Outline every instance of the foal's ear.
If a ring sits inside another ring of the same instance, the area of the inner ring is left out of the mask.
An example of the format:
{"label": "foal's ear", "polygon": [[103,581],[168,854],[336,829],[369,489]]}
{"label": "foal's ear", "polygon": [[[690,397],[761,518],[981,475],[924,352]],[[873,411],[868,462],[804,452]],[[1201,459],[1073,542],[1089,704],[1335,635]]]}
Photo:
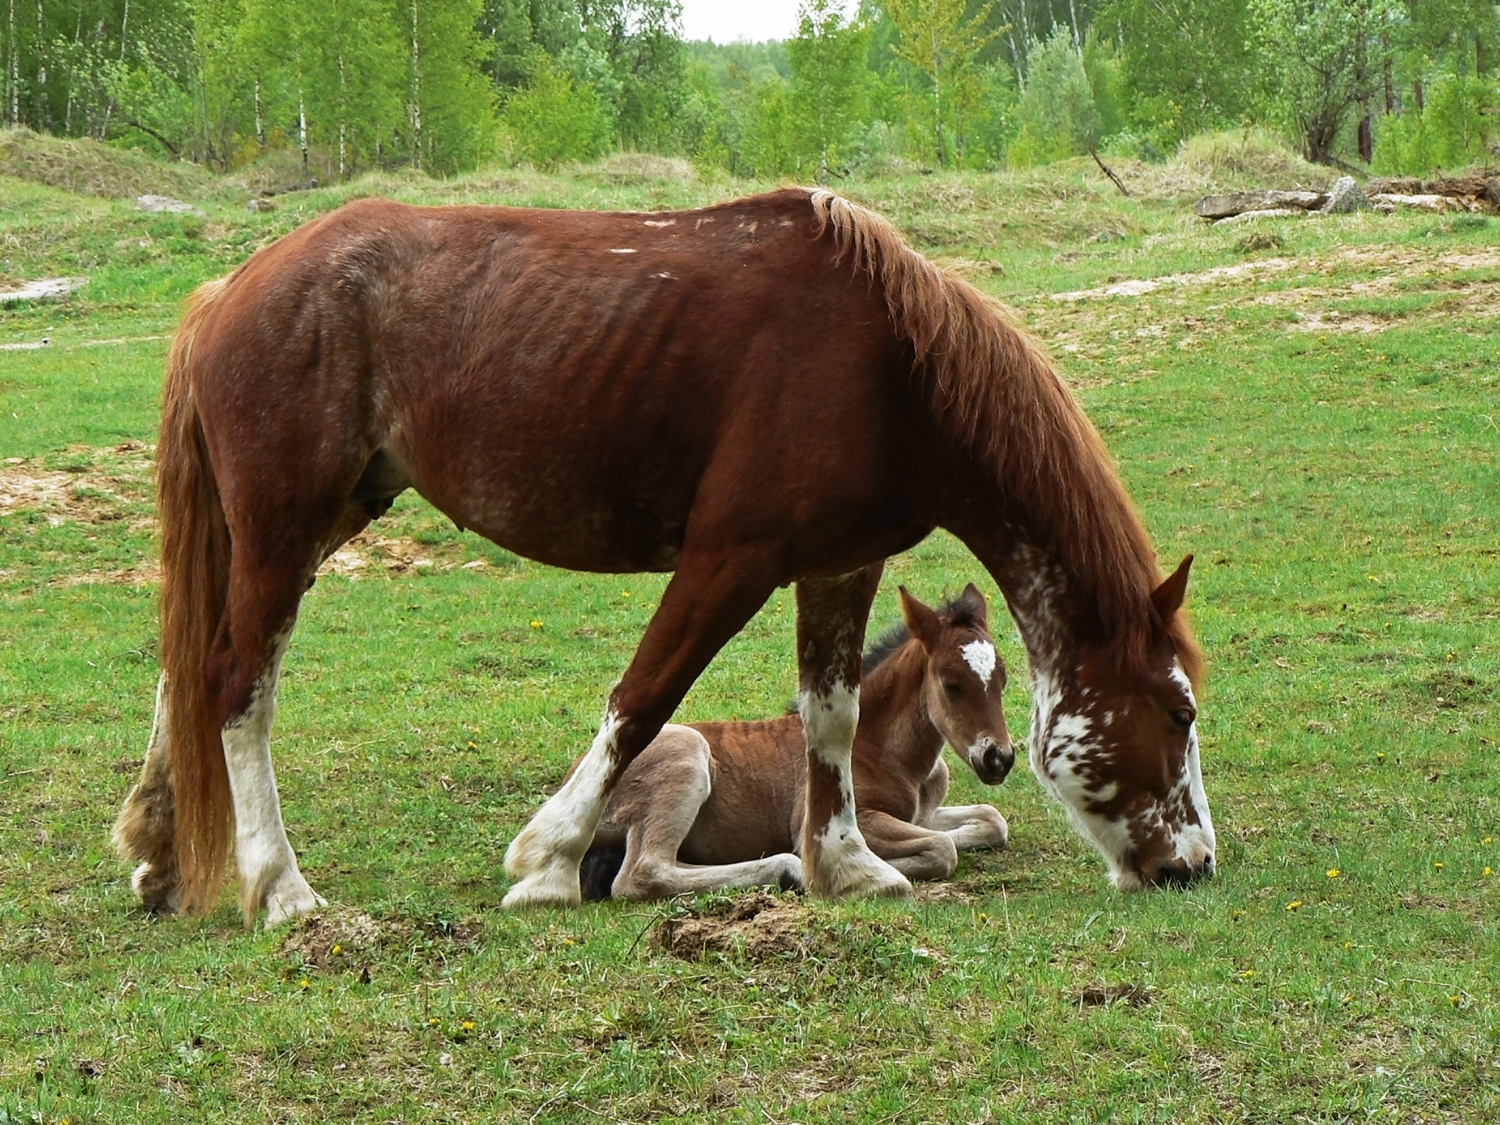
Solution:
{"label": "foal's ear", "polygon": [[982,592],[972,583],[968,583],[955,605],[964,609],[982,629],[988,630],[988,604]]}
{"label": "foal's ear", "polygon": [[1152,593],[1151,600],[1161,621],[1166,624],[1180,609],[1184,601],[1189,572],[1194,556],[1189,553],[1174,573],[1166,579]]}
{"label": "foal's ear", "polygon": [[917,599],[902,586],[898,590],[903,619],[909,631],[926,648],[930,650],[935,643],[941,626],[936,612]]}

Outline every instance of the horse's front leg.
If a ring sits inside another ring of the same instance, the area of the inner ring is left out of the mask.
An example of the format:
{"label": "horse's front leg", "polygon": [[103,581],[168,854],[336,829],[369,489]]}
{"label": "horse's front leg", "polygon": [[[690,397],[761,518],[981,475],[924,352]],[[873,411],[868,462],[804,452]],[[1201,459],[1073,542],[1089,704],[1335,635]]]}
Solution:
{"label": "horse's front leg", "polygon": [[883,812],[862,809],[858,814],[858,822],[872,851],[909,879],[938,880],[950,877],[957,866],[957,847],[949,833],[921,827]]}
{"label": "horse's front leg", "polygon": [[808,892],[825,897],[872,895],[906,896],[912,891],[908,879],[872,852],[865,841],[856,816],[853,785],[852,748],[858,720],[858,704],[865,626],[883,568],[883,562],[839,578],[803,580],[797,583],[797,638],[800,686],[798,705],[807,741],[807,781],[801,852]]}
{"label": "horse's front leg", "polygon": [[516,881],[502,901],[508,907],[535,905],[576,905],[582,902],[578,869],[605,809],[610,792],[622,772],[656,736],[697,677],[726,641],[748,621],[777,585],[766,560],[746,552],[705,552],[686,549],[627,671],[611,694],[605,718],[587,754],[559,791],[550,798],[509,845],[504,870]]}

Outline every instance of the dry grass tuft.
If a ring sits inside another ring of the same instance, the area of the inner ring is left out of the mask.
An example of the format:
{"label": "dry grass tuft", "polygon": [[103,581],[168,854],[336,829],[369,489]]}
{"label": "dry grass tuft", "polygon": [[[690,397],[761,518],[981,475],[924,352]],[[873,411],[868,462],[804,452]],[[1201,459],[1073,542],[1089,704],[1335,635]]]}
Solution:
{"label": "dry grass tuft", "polygon": [[134,149],[122,149],[88,139],[65,139],[37,133],[23,128],[0,130],[0,174],[82,194],[111,198],[132,198],[149,192],[183,198],[212,192],[217,182],[212,174],[188,162],[163,162]]}

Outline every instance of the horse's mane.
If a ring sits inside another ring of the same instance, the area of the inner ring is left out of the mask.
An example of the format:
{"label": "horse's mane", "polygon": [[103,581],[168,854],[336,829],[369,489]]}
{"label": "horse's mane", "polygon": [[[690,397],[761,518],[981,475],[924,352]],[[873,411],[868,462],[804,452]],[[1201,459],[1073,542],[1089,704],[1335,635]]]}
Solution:
{"label": "horse's mane", "polygon": [[[829,191],[811,190],[810,201],[821,229],[832,228],[837,248],[882,286],[896,330],[913,345],[916,369],[929,383],[935,415],[993,468],[998,480],[1040,531],[1038,546],[1050,551],[1078,582],[1092,588],[1101,621],[1119,657],[1132,662],[1143,658],[1157,621],[1149,596],[1162,579],[1152,546],[1098,434],[1036,342],[1014,324],[1007,307],[913,251],[887,220]],[[1180,612],[1165,625],[1188,678],[1197,683],[1203,658]]]}
{"label": "horse's mane", "polygon": [[[913,638],[905,622],[898,621],[887,629],[864,655],[862,676],[867,677]],[[987,630],[987,626],[973,605],[960,595],[946,601],[935,610],[950,626],[983,628]]]}

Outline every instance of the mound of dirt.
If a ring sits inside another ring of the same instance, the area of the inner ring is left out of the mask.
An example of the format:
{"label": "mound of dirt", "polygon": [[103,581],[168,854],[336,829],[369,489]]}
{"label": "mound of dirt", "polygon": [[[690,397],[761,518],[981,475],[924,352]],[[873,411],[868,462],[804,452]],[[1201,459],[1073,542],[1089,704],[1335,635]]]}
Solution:
{"label": "mound of dirt", "polygon": [[652,946],[686,960],[697,960],[709,952],[735,956],[752,962],[791,955],[804,956],[819,943],[821,936],[810,910],[799,902],[781,898],[763,889],[739,896],[701,912],[692,909],[684,915],[663,920],[653,929]]}
{"label": "mound of dirt", "polygon": [[1172,199],[1209,193],[1262,187],[1267,184],[1323,191],[1335,177],[1329,169],[1307,162],[1275,134],[1265,130],[1249,129],[1195,136],[1186,141],[1172,158],[1157,166],[1132,161],[1121,174],[1132,193],[1149,198]]}
{"label": "mound of dirt", "polygon": [[149,192],[187,197],[210,192],[213,178],[209,173],[187,162],[168,163],[156,160],[139,151],[120,149],[88,139],[59,138],[20,128],[0,131],[0,174],[78,193],[108,198],[133,199]]}
{"label": "mound of dirt", "polygon": [[475,948],[482,933],[482,925],[476,922],[426,922],[409,918],[374,919],[368,914],[346,907],[332,906],[300,918],[292,926],[283,942],[283,953],[298,959],[301,966],[311,966],[321,970],[352,973],[368,978],[371,968],[398,951],[404,957],[436,954],[446,956],[456,951]]}

